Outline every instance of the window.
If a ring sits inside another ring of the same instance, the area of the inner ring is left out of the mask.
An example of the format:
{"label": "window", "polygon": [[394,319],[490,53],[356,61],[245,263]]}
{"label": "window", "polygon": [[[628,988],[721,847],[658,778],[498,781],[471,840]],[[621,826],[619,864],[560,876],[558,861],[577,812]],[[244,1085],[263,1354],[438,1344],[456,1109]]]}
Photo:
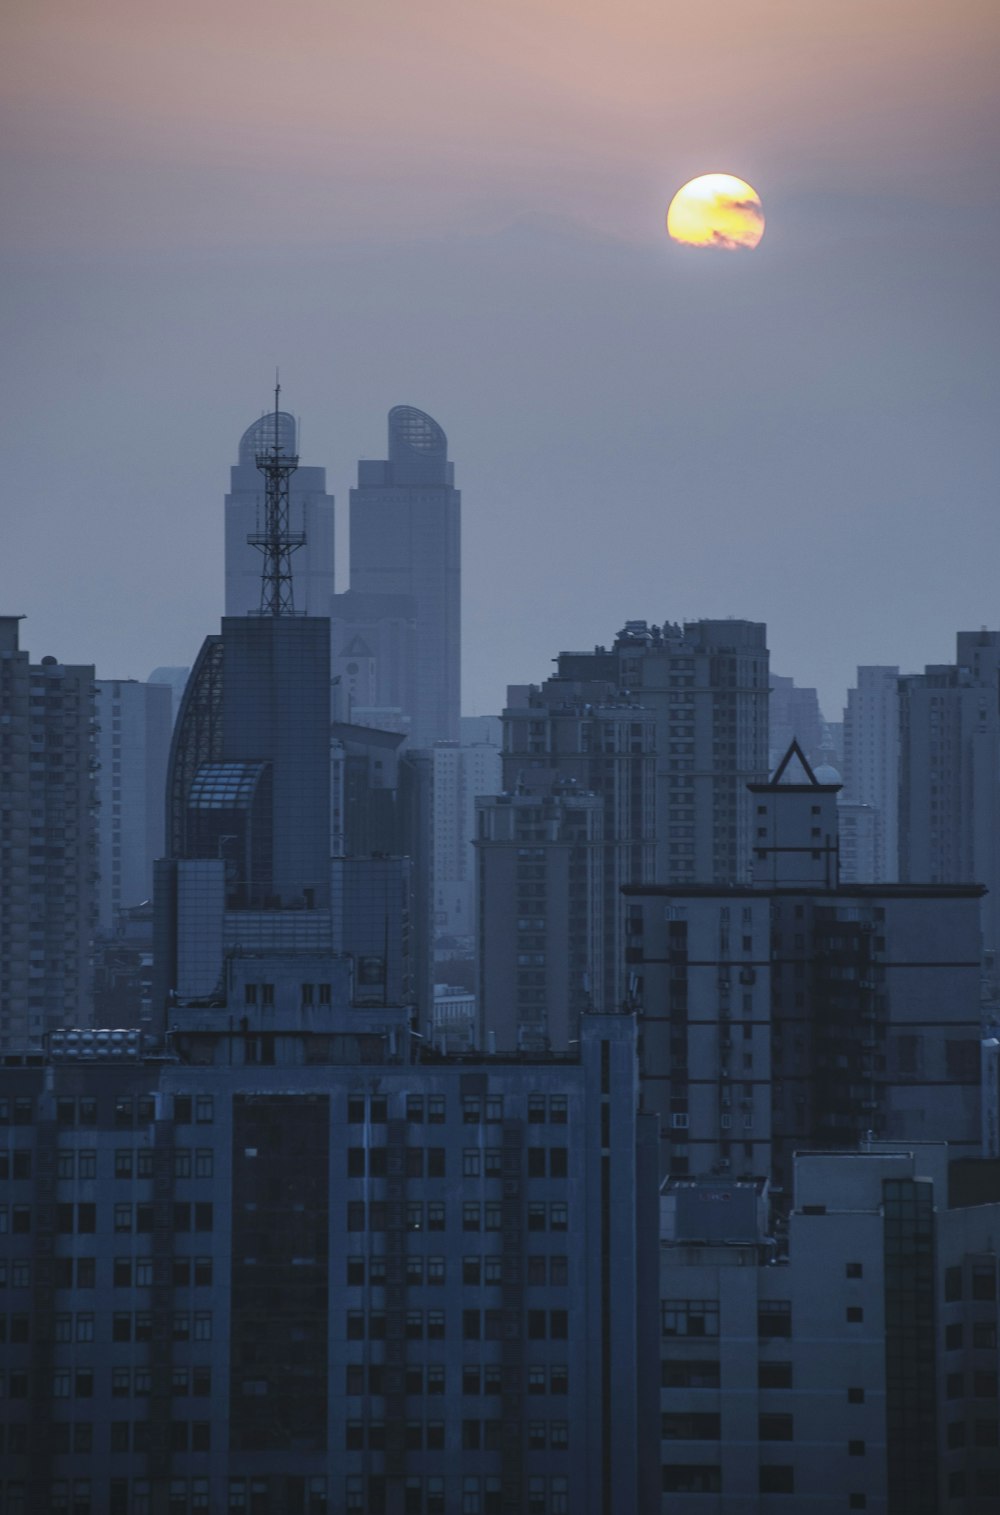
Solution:
{"label": "window", "polygon": [[761,1413],[759,1417],[759,1441],[787,1441],[793,1439],[793,1417],[789,1414]]}
{"label": "window", "polygon": [[463,1230],[467,1232],[479,1231],[481,1227],[481,1214],[479,1202],[464,1202],[463,1207]]}
{"label": "window", "polygon": [[791,1334],[791,1302],[784,1300],[772,1300],[758,1303],[758,1335],[762,1338],[789,1338]]}
{"label": "window", "polygon": [[758,1384],[761,1389],[782,1389],[791,1388],[793,1384],[793,1371],[791,1362],[769,1362],[761,1361],[758,1365]]}
{"label": "window", "polygon": [[721,1471],[719,1465],[666,1464],[662,1470],[662,1487],[664,1493],[721,1493]]}
{"label": "window", "polygon": [[427,1102],[428,1124],[443,1124],[445,1120],[445,1097],[440,1095],[430,1095]]}
{"label": "window", "polygon": [[759,1492],[764,1493],[794,1493],[794,1468],[789,1465],[762,1465],[759,1470]]}
{"label": "window", "polygon": [[463,1284],[470,1286],[479,1286],[481,1278],[481,1261],[479,1256],[468,1255],[463,1258]]}
{"label": "window", "polygon": [[845,1264],[845,1274],[847,1278],[861,1278],[863,1275],[863,1264],[860,1262],[849,1262]]}
{"label": "window", "polygon": [[480,1160],[481,1156],[479,1148],[465,1148],[463,1152],[463,1177],[480,1177]]}
{"label": "window", "polygon": [[848,1445],[848,1452],[850,1456],[856,1457],[865,1455],[866,1448],[864,1440],[849,1440]]}
{"label": "window", "polygon": [[432,1178],[444,1178],[446,1173],[445,1147],[435,1147],[427,1148],[427,1177]]}
{"label": "window", "polygon": [[718,1301],[673,1299],[661,1301],[661,1330],[663,1336],[717,1337],[719,1333],[719,1310]]}
{"label": "window", "polygon": [[996,1272],[995,1263],[973,1264],[971,1272],[971,1293],[973,1300],[984,1301],[990,1301],[995,1300],[997,1295]]}
{"label": "window", "polygon": [[661,1436],[665,1439],[704,1440],[718,1440],[721,1435],[721,1415],[717,1412],[686,1412],[664,1413],[661,1417]]}
{"label": "window", "polygon": [[845,1314],[845,1318],[848,1323],[861,1323],[864,1318],[864,1312],[862,1307],[858,1306],[847,1306]]}

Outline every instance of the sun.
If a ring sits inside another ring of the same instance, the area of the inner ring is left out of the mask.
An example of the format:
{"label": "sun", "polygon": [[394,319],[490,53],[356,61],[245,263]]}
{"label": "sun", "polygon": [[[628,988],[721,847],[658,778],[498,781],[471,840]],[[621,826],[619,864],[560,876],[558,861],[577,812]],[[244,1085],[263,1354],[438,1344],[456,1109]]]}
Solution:
{"label": "sun", "polygon": [[754,249],[759,243],[766,227],[760,196],[747,182],[733,175],[714,173],[697,177],[680,188],[670,202],[666,223],[669,236],[680,245],[729,251]]}

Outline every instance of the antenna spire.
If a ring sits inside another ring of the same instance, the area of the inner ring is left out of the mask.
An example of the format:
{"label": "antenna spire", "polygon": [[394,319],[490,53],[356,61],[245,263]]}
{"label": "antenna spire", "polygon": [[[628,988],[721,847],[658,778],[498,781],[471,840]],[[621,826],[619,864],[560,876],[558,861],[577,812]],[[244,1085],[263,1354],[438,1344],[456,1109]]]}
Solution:
{"label": "antenna spire", "polygon": [[305,543],[305,533],[290,531],[290,478],[298,466],[298,456],[285,453],[281,442],[280,379],[276,368],[272,435],[268,447],[265,427],[261,440],[263,445],[255,456],[255,465],[265,478],[265,518],[263,531],[251,533],[246,540],[263,553],[259,614],[263,616],[279,617],[295,615],[290,555]]}

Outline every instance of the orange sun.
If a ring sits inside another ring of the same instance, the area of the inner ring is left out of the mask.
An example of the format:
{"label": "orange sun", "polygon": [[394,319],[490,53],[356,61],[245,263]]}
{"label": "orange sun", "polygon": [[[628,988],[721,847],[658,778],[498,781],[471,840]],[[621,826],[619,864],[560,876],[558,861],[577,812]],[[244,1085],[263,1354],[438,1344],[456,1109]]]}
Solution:
{"label": "orange sun", "polygon": [[667,230],[673,240],[685,246],[723,250],[750,250],[756,247],[764,233],[765,223],[761,201],[757,193],[748,183],[732,175],[715,173],[701,176],[688,182],[674,195],[667,213]]}

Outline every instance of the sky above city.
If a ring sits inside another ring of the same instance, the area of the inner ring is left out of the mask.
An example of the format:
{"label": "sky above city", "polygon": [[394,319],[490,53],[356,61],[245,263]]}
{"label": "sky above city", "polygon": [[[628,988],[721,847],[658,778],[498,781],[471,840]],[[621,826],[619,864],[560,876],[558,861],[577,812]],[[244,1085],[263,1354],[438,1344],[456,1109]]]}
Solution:
{"label": "sky above city", "polygon": [[[400,402],[428,410],[446,430],[463,498],[465,711],[498,710],[506,684],[543,680],[558,650],[610,642],[623,621],[735,616],[767,621],[773,669],[819,689],[825,715],[836,720],[857,663],[897,663],[907,670],[953,659],[955,630],[1000,625],[1000,299],[1000,6],[993,0],[539,0],[287,0],[281,7],[254,0],[7,0],[0,26],[0,308],[2,315],[0,611],[27,615],[21,641],[34,655],[96,663],[99,677],[145,677],[156,664],[187,664],[222,612],[223,499],[241,431],[266,407],[279,364],[285,404],[301,417],[301,462],[325,467],[338,504],[338,589],[348,588],[347,497],[359,457],[384,457],[386,412]],[[665,209],[681,184],[714,171],[738,175],[760,193],[767,231],[755,251],[684,248],[667,239]]]}

